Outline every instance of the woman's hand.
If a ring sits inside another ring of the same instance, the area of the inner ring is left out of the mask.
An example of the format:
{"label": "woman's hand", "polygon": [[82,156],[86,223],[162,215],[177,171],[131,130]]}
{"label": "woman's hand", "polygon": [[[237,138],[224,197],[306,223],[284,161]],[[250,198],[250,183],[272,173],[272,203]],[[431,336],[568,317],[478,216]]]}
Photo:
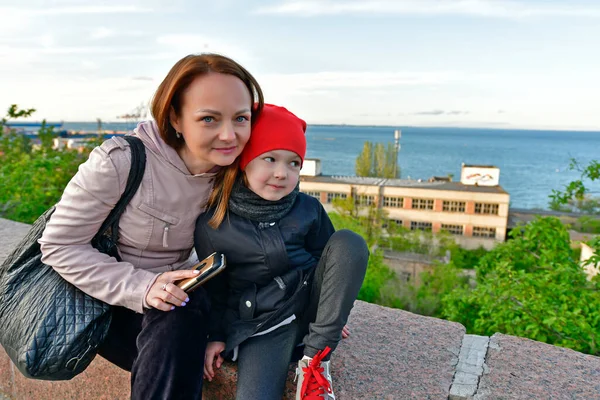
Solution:
{"label": "woman's hand", "polygon": [[349,326],[345,325],[342,330],[342,339],[345,339],[349,337],[350,336],[350,332],[348,327]]}
{"label": "woman's hand", "polygon": [[184,279],[196,277],[199,272],[198,270],[178,270],[176,271],[170,271],[162,273],[156,280],[146,294],[146,303],[151,307],[164,311],[169,311],[174,310],[176,306],[185,306],[189,300],[187,293],[173,283]]}
{"label": "woman's hand", "polygon": [[220,354],[225,348],[225,342],[208,342],[206,350],[204,364],[204,378],[210,381],[214,378],[214,373],[213,364],[218,368],[220,368],[224,360]]}

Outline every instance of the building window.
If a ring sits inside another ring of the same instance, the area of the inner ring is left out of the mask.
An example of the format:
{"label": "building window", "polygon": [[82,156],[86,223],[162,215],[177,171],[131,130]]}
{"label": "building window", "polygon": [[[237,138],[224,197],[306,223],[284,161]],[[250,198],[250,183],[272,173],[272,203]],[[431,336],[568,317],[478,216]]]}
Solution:
{"label": "building window", "polygon": [[412,280],[412,274],[409,272],[404,271],[400,271],[398,277],[400,281],[408,283],[409,282]]}
{"label": "building window", "polygon": [[340,199],[344,200],[347,198],[347,194],[345,193],[336,193],[330,192],[328,193],[327,194],[327,203],[332,203],[333,199]]}
{"label": "building window", "polygon": [[479,214],[483,214],[498,215],[499,211],[499,204],[485,203],[475,203],[475,213]]}
{"label": "building window", "polygon": [[472,236],[474,237],[491,238],[495,238],[496,234],[496,229],[491,227],[482,227],[474,226],[473,228],[473,232]]}
{"label": "building window", "polygon": [[448,201],[444,200],[442,210],[448,212],[465,212],[466,203],[461,201]]}
{"label": "building window", "polygon": [[428,222],[412,221],[411,220],[411,225],[410,229],[413,230],[431,231],[432,229],[432,223]]}
{"label": "building window", "polygon": [[384,196],[383,199],[383,206],[386,207],[399,208],[403,208],[403,200],[405,200],[401,197],[392,197]]}
{"label": "building window", "polygon": [[388,219],[384,222],[383,227],[384,228],[394,228],[401,227],[403,226],[403,222],[402,220],[394,219]]}
{"label": "building window", "polygon": [[374,204],[375,200],[375,196],[371,195],[355,195],[354,197],[356,206],[357,205],[364,206],[370,206]]}
{"label": "building window", "polygon": [[442,230],[454,235],[463,235],[464,233],[464,227],[461,225],[446,224],[442,224],[441,227]]}
{"label": "building window", "polygon": [[320,200],[320,192],[312,191],[306,191],[302,192],[304,193],[319,200]]}
{"label": "building window", "polygon": [[434,199],[429,199],[413,198],[412,201],[412,209],[429,210],[433,210],[434,203]]}

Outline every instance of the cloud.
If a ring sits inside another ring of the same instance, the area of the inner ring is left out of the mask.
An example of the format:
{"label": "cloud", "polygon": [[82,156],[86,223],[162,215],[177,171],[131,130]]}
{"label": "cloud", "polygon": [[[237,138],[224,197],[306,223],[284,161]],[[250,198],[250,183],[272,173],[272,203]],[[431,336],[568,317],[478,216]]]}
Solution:
{"label": "cloud", "polygon": [[11,7],[0,7],[0,14],[1,18],[0,25],[0,34],[2,34],[2,38],[5,39],[10,36],[4,36],[7,35],[14,35],[20,32],[25,31],[32,25],[32,20],[26,10],[19,9]]}
{"label": "cloud", "polygon": [[518,18],[544,16],[600,17],[600,6],[586,4],[579,2],[541,2],[537,3],[532,1],[466,0],[376,0],[372,1],[356,0],[290,0],[279,4],[261,7],[254,11],[258,14],[276,14],[306,16],[333,15],[342,14],[376,14],[387,15],[391,14],[406,15],[462,15],[482,17],[507,18]]}
{"label": "cloud", "polygon": [[81,65],[84,69],[91,70],[97,70],[99,67],[97,63],[92,61],[87,60],[83,60],[81,61]]}
{"label": "cloud", "polygon": [[49,48],[55,46],[56,41],[55,40],[54,36],[51,34],[45,34],[38,38],[38,42],[41,46],[45,48]]}
{"label": "cloud", "polygon": [[33,14],[42,15],[54,15],[77,14],[114,14],[137,13],[149,13],[154,12],[152,8],[133,6],[114,5],[110,6],[93,6],[88,5],[84,6],[53,7],[45,9],[34,9],[30,10]]}
{"label": "cloud", "polygon": [[456,82],[463,79],[461,75],[451,71],[429,72],[382,72],[360,71],[355,72],[347,71],[326,71],[313,73],[277,74],[271,74],[259,76],[262,85],[277,88],[284,88],[286,92],[308,92],[312,93],[317,90],[328,92],[334,89],[368,89],[381,88],[388,89],[392,87],[432,85],[441,85]]}
{"label": "cloud", "polygon": [[1,18],[0,27],[0,37],[5,40],[9,38],[13,39],[21,36],[21,33],[42,27],[49,28],[47,20],[43,17],[84,14],[136,14],[149,13],[155,11],[151,8],[138,6],[134,5],[116,5],[118,4],[100,6],[88,5],[82,6],[64,5],[60,2],[47,2],[35,3],[18,7],[14,6],[6,7],[0,5],[0,14]]}
{"label": "cloud", "polygon": [[221,40],[201,35],[193,34],[169,34],[160,36],[156,40],[157,44],[163,45],[168,49],[169,53],[178,55],[185,54],[205,52],[212,52],[228,56],[245,65],[252,57],[248,50],[240,46],[225,42]]}
{"label": "cloud", "polygon": [[436,109],[435,110],[423,111],[415,112],[410,115],[425,116],[431,116],[450,115],[467,115],[471,112],[467,111],[465,111],[455,110],[447,111]]}
{"label": "cloud", "polygon": [[422,111],[413,113],[413,115],[443,115],[445,111],[441,110],[432,110],[430,111]]}
{"label": "cloud", "polygon": [[[25,107],[34,107],[38,110],[33,119],[65,120],[69,121],[94,120],[98,117],[104,120],[116,120],[117,116],[129,111],[142,101],[150,100],[156,88],[154,83],[140,81],[134,84],[130,78],[87,78],[75,77],[69,81],[53,79],[52,75],[45,75],[33,76],[3,83],[3,90],[0,94],[0,109],[5,109],[9,105],[15,103]],[[40,91],[40,86],[45,89]]]}
{"label": "cloud", "polygon": [[90,34],[90,38],[95,40],[102,39],[110,37],[115,36],[116,32],[114,29],[112,29],[104,27],[98,27],[100,28],[95,28]]}

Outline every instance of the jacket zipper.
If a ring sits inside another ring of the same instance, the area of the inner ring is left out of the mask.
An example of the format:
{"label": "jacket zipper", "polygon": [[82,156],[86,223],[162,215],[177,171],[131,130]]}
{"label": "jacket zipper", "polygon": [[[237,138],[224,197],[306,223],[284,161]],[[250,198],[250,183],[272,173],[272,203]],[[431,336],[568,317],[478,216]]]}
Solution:
{"label": "jacket zipper", "polygon": [[163,231],[163,236],[162,238],[163,242],[163,246],[164,248],[168,248],[168,234],[170,226],[170,224],[166,222]]}
{"label": "jacket zipper", "polygon": [[257,324],[255,333],[259,331],[262,326],[269,322],[280,314],[281,310],[284,309],[290,304],[294,301],[295,301],[301,291],[303,287],[307,286],[308,281],[308,277],[304,277],[303,281],[300,287],[276,312],[266,320],[258,324]]}

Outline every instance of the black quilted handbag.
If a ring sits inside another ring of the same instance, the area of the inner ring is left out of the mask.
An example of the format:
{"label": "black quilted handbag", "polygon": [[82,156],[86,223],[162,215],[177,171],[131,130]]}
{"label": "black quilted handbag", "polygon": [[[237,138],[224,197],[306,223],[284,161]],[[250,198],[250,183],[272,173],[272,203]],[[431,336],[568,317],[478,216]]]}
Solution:
{"label": "black quilted handbag", "polygon": [[[0,343],[22,374],[30,378],[48,380],[68,380],[82,372],[92,361],[96,354],[98,347],[106,337],[111,319],[111,306],[84,293],[66,281],[51,267],[41,262],[39,239],[53,211],[53,206],[36,220],[31,229],[0,267]],[[144,174],[146,157],[144,144],[137,137],[125,136],[130,145],[132,160],[125,191],[93,239],[91,244],[98,250],[119,259],[117,248],[119,218],[137,190]]]}

